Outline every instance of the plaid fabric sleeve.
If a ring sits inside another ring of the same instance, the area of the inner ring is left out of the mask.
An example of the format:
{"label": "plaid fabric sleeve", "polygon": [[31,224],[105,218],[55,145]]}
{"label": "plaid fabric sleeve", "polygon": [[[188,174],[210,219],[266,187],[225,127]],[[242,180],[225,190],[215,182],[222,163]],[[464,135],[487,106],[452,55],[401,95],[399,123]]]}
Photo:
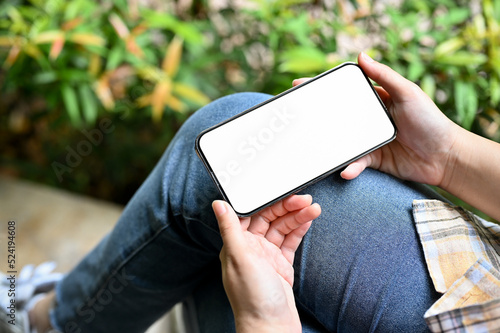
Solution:
{"label": "plaid fabric sleeve", "polygon": [[461,208],[457,207],[435,200],[416,200],[413,205],[413,212],[417,231],[419,235],[430,276],[437,291],[445,294],[425,313],[425,318],[432,332],[500,332],[500,226],[483,220]]}

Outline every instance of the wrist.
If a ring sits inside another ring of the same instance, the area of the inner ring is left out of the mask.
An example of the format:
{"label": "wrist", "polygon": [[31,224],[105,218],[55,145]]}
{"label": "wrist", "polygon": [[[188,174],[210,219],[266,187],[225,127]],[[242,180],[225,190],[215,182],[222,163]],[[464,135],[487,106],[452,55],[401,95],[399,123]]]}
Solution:
{"label": "wrist", "polygon": [[288,333],[295,332],[299,333],[302,332],[301,327],[293,327],[289,324],[281,324],[267,321],[257,320],[252,320],[249,318],[245,319],[236,319],[235,325],[237,333],[253,333],[257,332],[262,333]]}
{"label": "wrist", "polygon": [[470,144],[471,141],[470,136],[473,134],[459,126],[455,125],[451,135],[453,136],[453,143],[451,146],[446,158],[443,162],[443,176],[441,182],[437,185],[441,188],[451,193],[461,192],[459,189],[463,186],[464,175],[467,171],[468,165],[472,156]]}
{"label": "wrist", "polygon": [[267,316],[261,313],[251,313],[247,312],[243,314],[239,314],[235,313],[235,317],[236,333],[253,333],[257,332],[262,333],[298,333],[303,332],[299,318],[281,318],[278,316]]}

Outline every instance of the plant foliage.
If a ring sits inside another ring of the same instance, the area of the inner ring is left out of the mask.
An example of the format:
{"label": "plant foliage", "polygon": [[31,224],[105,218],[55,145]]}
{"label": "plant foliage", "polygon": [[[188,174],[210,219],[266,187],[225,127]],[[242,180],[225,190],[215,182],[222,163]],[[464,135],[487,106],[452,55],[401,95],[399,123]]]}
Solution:
{"label": "plant foliage", "polygon": [[[150,0],[139,6],[137,1],[117,0],[5,0],[0,5],[0,110],[2,137],[0,144],[7,147],[2,157],[8,172],[56,184],[50,163],[64,159],[67,146],[75,145],[82,137],[82,129],[95,127],[100,118],[109,117],[117,127],[82,163],[83,167],[74,167],[62,186],[113,199],[114,190],[92,191],[101,178],[113,179],[106,187],[115,186],[119,192],[126,186],[134,188],[141,182],[181,123],[197,108],[218,97],[240,91],[259,91],[276,94],[289,88],[294,78],[315,75],[344,61],[354,61],[359,51],[365,51],[420,85],[447,115],[462,126],[499,142],[500,62],[500,2],[492,0],[400,0],[388,1],[348,0],[325,1],[289,0],[248,0],[244,2],[224,2],[204,0],[190,2]],[[20,144],[20,149],[12,149],[12,143],[21,141],[30,143]],[[92,172],[109,168],[114,171]]]}

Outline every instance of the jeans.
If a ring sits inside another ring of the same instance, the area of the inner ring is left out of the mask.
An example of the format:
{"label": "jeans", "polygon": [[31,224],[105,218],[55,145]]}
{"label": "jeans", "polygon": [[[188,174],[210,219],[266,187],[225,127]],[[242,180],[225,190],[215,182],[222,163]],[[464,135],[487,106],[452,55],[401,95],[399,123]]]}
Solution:
{"label": "jeans", "polygon": [[[194,151],[194,139],[201,131],[271,97],[260,93],[241,93],[219,99],[204,107],[190,117],[179,131],[152,172],[130,201],[113,230],[56,286],[56,306],[51,312],[51,320],[56,329],[65,332],[142,332],[175,304],[189,297],[196,310],[193,316],[201,332],[234,332],[234,318],[222,287],[219,256],[222,242],[210,203],[221,196]],[[419,332],[427,329],[422,315],[439,296],[434,290],[428,274],[411,213],[412,199],[439,198],[437,194],[422,185],[401,181],[383,173],[369,169],[355,180],[345,182],[336,173],[305,189],[322,208],[322,214],[313,223],[296,254],[294,291],[305,332],[362,332],[366,331],[395,332]]]}

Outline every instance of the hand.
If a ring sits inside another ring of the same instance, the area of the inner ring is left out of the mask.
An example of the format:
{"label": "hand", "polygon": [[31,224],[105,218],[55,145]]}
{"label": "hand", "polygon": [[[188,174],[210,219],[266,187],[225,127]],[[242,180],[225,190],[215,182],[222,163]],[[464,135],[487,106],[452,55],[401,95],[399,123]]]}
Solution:
{"label": "hand", "polygon": [[[381,86],[375,88],[394,120],[398,129],[398,134],[394,141],[350,164],[340,175],[346,179],[352,179],[358,176],[367,166],[393,175],[399,178],[434,185],[441,185],[445,178],[447,168],[452,156],[453,147],[461,129],[445,116],[434,103],[418,86],[404,78],[388,67],[373,60],[362,52],[358,58],[358,62],[367,75]],[[294,80],[294,85],[300,84],[308,79]]]}
{"label": "hand", "polygon": [[[369,77],[380,85],[376,90],[396,123],[398,133],[396,139],[390,143],[350,164],[340,175],[346,179],[352,179],[358,176],[367,166],[393,175],[399,178],[438,186],[494,218],[500,221],[500,201],[498,195],[498,189],[500,185],[500,144],[472,133],[460,127],[447,118],[418,86],[404,78],[388,67],[373,60],[362,52],[358,58],[358,63]],[[298,85],[308,79],[294,80],[294,85]]]}
{"label": "hand", "polygon": [[321,210],[318,204],[312,204],[312,197],[308,195],[293,195],[252,216],[239,219],[229,204],[223,201],[214,201],[213,207],[224,243],[220,256],[222,265],[223,283],[234,313],[237,332],[301,332],[301,325],[295,304],[292,288],[294,279],[293,262],[295,252],[314,219],[320,215]]}

